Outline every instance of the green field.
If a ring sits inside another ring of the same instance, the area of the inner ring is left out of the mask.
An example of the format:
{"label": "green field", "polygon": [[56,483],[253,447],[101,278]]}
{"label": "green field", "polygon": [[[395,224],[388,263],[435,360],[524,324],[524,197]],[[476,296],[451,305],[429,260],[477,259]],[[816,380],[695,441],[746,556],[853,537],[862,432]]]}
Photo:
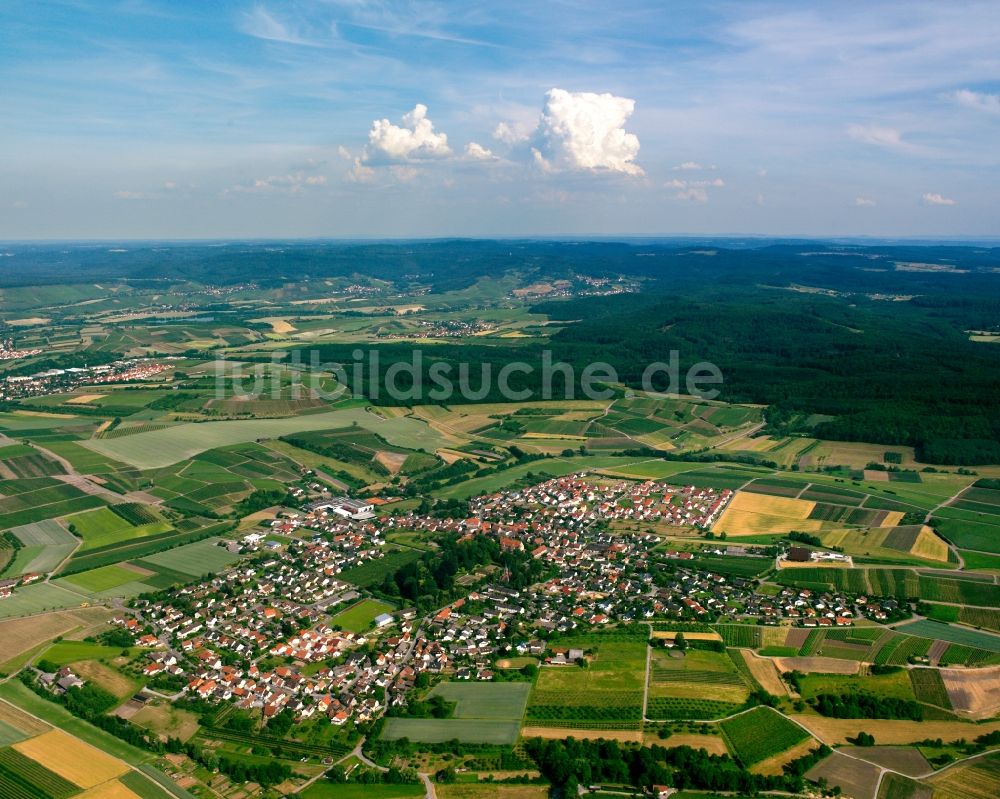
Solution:
{"label": "green field", "polygon": [[453,682],[441,682],[431,691],[431,696],[441,696],[448,701],[456,703],[454,719],[487,719],[520,720],[523,715],[531,689],[531,684],[527,682],[494,683],[490,682]]}
{"label": "green field", "polygon": [[941,640],[994,652],[1000,653],[1000,636],[986,633],[964,627],[950,625],[939,622],[927,620],[923,620],[897,626],[898,631],[912,635]]}
{"label": "green field", "polygon": [[762,707],[754,709],[735,717],[721,722],[720,726],[731,750],[744,766],[748,767],[772,757],[809,738],[809,734],[803,729],[772,709]]}
{"label": "green field", "polygon": [[425,743],[438,743],[457,739],[464,742],[503,745],[512,744],[517,740],[520,727],[520,721],[464,719],[428,719],[388,718],[381,736],[390,740],[402,738]]}
{"label": "green field", "polygon": [[381,784],[350,784],[336,783],[320,780],[298,794],[301,799],[408,799],[412,797],[424,797],[425,789],[422,783],[416,784],[385,785]]}
{"label": "green field", "polygon": [[134,571],[115,565],[109,565],[92,570],[77,573],[61,579],[59,583],[69,583],[73,586],[94,593],[103,592],[133,582],[141,582],[142,576]]}
{"label": "green field", "polygon": [[39,613],[44,611],[76,607],[87,601],[89,598],[66,589],[53,583],[37,583],[16,589],[13,595],[0,602],[0,619],[10,618]]}
{"label": "green field", "polygon": [[15,750],[7,748],[0,750],[0,795],[7,799],[32,799],[39,797],[50,799],[66,799],[79,791],[77,786]]}
{"label": "green field", "polygon": [[375,618],[384,613],[391,612],[395,609],[389,604],[372,599],[365,599],[335,615],[331,620],[332,624],[338,625],[344,629],[353,632],[362,632],[370,628]]}
{"label": "green field", "polygon": [[72,524],[76,534],[84,539],[79,552],[107,547],[120,542],[170,532],[172,528],[169,523],[161,520],[135,526],[111,509],[106,507],[71,516],[67,519],[67,523]]}
{"label": "green field", "polygon": [[386,547],[384,556],[376,560],[372,560],[355,567],[344,570],[338,577],[342,580],[364,588],[381,584],[387,575],[392,574],[401,567],[420,558],[422,552],[412,549],[405,549],[391,550]]}
{"label": "green field", "polygon": [[644,638],[627,641],[595,636],[583,638],[568,638],[559,640],[560,647],[589,649],[594,653],[587,669],[574,666],[543,667],[540,671],[527,709],[527,718],[544,726],[557,722],[571,722],[578,727],[601,726],[614,722],[627,726],[641,721],[646,659],[646,642]]}
{"label": "green field", "polygon": [[8,572],[13,575],[27,573],[46,573],[54,569],[74,550],[78,542],[64,527],[54,520],[50,519],[19,527],[10,530],[24,545],[18,552],[14,563]]}
{"label": "green field", "polygon": [[348,409],[288,418],[227,421],[185,424],[119,438],[89,440],[81,443],[92,450],[142,469],[161,468],[192,457],[209,449],[302,432],[349,426],[354,423],[380,435],[390,443],[406,448],[432,451],[449,443],[444,437],[424,423],[408,417],[385,419],[362,408]]}
{"label": "green field", "polygon": [[61,706],[41,698],[16,679],[0,683],[0,699],[5,700],[18,707],[114,756],[119,758],[132,765],[144,763],[152,759],[151,753],[139,749],[71,714]]}
{"label": "green field", "polygon": [[194,578],[205,574],[218,572],[239,559],[239,556],[218,545],[221,539],[214,537],[143,557],[145,562],[163,566],[169,569],[186,574]]}
{"label": "green field", "polygon": [[501,683],[479,682],[447,682],[437,685],[430,695],[438,695],[456,704],[454,717],[444,719],[388,718],[382,736],[387,739],[408,738],[414,741],[434,743],[455,739],[470,743],[511,744],[517,739],[522,717],[531,687],[528,682]]}

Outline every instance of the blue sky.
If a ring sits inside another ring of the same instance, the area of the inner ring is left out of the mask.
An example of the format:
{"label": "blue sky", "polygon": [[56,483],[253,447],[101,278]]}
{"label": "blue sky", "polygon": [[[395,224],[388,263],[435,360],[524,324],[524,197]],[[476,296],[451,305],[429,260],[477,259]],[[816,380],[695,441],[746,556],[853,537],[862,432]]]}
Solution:
{"label": "blue sky", "polygon": [[945,236],[1000,236],[1000,5],[996,2],[714,2],[455,1],[329,0],[255,2],[170,0],[8,0],[0,5],[0,239],[353,236],[711,234]]}

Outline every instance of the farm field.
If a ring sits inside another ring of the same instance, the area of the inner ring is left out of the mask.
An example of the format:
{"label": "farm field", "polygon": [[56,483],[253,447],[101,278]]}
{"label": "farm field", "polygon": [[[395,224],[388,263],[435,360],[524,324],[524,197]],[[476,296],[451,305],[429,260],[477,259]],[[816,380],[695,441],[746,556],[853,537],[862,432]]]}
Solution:
{"label": "farm field", "polygon": [[333,616],[331,620],[332,624],[338,625],[344,629],[353,632],[362,632],[370,628],[375,618],[384,613],[392,612],[394,608],[386,603],[371,599],[365,599]]}
{"label": "farm field", "polygon": [[230,552],[226,548],[219,546],[220,538],[210,538],[200,541],[143,557],[143,562],[162,567],[194,577],[199,577],[204,574],[218,571],[238,560],[240,556]]}
{"label": "farm field", "polygon": [[568,648],[577,647],[596,650],[587,669],[570,666],[541,667],[529,701],[526,717],[533,726],[556,726],[555,722],[581,728],[592,726],[627,729],[638,725],[642,716],[643,683],[645,678],[646,648],[645,638],[634,641],[602,640],[600,635],[581,639],[562,639],[559,644]]}
{"label": "farm field", "polygon": [[293,433],[349,426],[353,423],[377,433],[393,444],[411,449],[424,449],[431,451],[454,443],[422,422],[406,417],[385,419],[362,408],[348,409],[288,418],[228,421],[188,424],[112,439],[98,439],[81,442],[85,446],[99,453],[142,469],[161,468],[189,458],[210,449],[267,438],[274,438]]}
{"label": "farm field", "polygon": [[426,793],[423,784],[382,785],[376,784],[340,784],[328,782],[321,779],[298,794],[303,799],[409,799],[409,797],[422,797]]}
{"label": "farm field", "polygon": [[817,532],[823,528],[824,522],[811,519],[810,515],[815,507],[814,502],[792,498],[771,496],[741,491],[734,497],[713,528],[716,533],[724,532],[734,536],[765,533],[782,533],[797,530],[808,532]]}
{"label": "farm field", "polygon": [[969,739],[1000,728],[1000,722],[993,721],[976,724],[969,722],[945,720],[926,720],[921,721],[874,719],[841,719],[812,715],[793,714],[789,717],[809,730],[817,739],[832,746],[850,743],[849,738],[855,738],[862,731],[872,734],[879,745],[909,745],[930,738],[940,738],[945,741],[952,741],[964,737]]}
{"label": "farm field", "polygon": [[81,606],[89,600],[86,596],[53,583],[36,583],[18,589],[13,595],[0,602],[0,619],[7,619],[55,610],[59,610]]}
{"label": "farm field", "polygon": [[144,524],[135,525],[111,508],[100,508],[68,517],[67,522],[73,526],[75,534],[80,536],[83,540],[80,552],[106,547],[121,542],[169,532],[173,529],[170,524],[161,519],[150,509],[149,516],[157,520]]}
{"label": "farm field", "polygon": [[0,661],[0,672],[8,671],[17,666],[21,657],[28,654],[37,647],[56,637],[83,630],[107,620],[109,614],[106,610],[98,608],[88,608],[74,611],[50,613],[33,617],[0,621],[0,638],[3,642],[3,650],[0,654],[6,661]]}
{"label": "farm field", "polygon": [[447,682],[438,685],[431,693],[456,703],[454,717],[444,719],[421,719],[391,718],[387,720],[382,736],[388,739],[406,737],[415,741],[434,743],[454,739],[478,743],[510,744],[516,740],[531,686],[528,682],[498,683],[473,682],[469,683]]}
{"label": "farm field", "polygon": [[839,786],[843,795],[853,797],[853,799],[875,799],[875,794],[878,784],[880,770],[877,766],[858,761],[836,751],[805,773],[809,780],[825,779],[831,788]]}
{"label": "farm field", "polygon": [[1000,789],[1000,754],[993,753],[977,759],[958,764],[930,778],[928,782],[934,789],[934,797],[944,799],[995,799]]}
{"label": "farm field", "polygon": [[937,639],[994,652],[1000,653],[1000,635],[994,635],[964,627],[950,625],[934,621],[923,620],[901,625],[896,628],[899,632],[926,638]]}
{"label": "farm field", "polygon": [[431,692],[430,696],[440,696],[449,702],[456,703],[454,719],[522,719],[532,685],[528,682],[493,683],[487,682],[462,682],[452,681],[439,683]]}
{"label": "farm field", "polygon": [[68,556],[72,553],[79,543],[73,535],[55,520],[47,519],[33,524],[12,528],[9,532],[18,538],[23,544],[9,570],[10,574],[38,573],[42,574],[52,571]]}
{"label": "farm field", "polygon": [[940,675],[949,705],[956,711],[975,719],[988,718],[1000,714],[1000,666],[978,669],[940,669]]}
{"label": "farm field", "polygon": [[382,737],[391,740],[404,738],[425,743],[439,743],[455,739],[472,743],[495,744],[512,744],[517,740],[521,722],[510,720],[450,719],[426,719],[388,718],[383,729]]}
{"label": "farm field", "polygon": [[775,756],[808,739],[810,734],[770,708],[759,707],[720,722],[720,726],[734,755],[747,767],[754,765]]}
{"label": "farm field", "polygon": [[23,755],[39,763],[70,782],[82,788],[90,788],[124,774],[128,769],[125,763],[86,743],[60,730],[52,730],[39,736],[15,744],[13,748]]}
{"label": "farm field", "polygon": [[738,709],[749,697],[749,689],[730,658],[724,653],[688,649],[681,657],[672,650],[654,649],[652,653],[648,697],[647,716],[656,719],[681,718],[710,718],[728,715]]}
{"label": "farm field", "polygon": [[913,777],[925,774],[933,770],[931,766],[918,749],[911,747],[873,746],[871,747],[842,747],[838,751],[899,772],[905,775]]}

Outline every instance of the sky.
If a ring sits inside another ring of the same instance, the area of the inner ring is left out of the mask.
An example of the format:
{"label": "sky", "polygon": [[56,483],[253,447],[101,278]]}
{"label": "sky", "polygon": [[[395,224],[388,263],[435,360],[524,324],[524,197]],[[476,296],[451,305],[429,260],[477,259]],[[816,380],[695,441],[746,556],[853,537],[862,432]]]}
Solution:
{"label": "sky", "polygon": [[951,0],[726,1],[439,0],[61,0],[5,0],[0,5],[0,240],[46,239],[704,235],[998,237],[1000,226],[1000,3]]}

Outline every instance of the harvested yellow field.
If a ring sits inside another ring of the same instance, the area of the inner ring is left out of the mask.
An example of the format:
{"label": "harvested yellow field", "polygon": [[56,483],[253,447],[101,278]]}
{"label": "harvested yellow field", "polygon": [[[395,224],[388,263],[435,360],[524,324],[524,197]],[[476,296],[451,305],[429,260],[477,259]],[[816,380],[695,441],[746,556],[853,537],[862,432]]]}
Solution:
{"label": "harvested yellow field", "polygon": [[788,696],[787,688],[777,668],[771,659],[757,656],[751,649],[740,649],[739,652],[751,674],[764,690],[775,696]]}
{"label": "harvested yellow field", "polygon": [[879,527],[894,527],[899,526],[905,513],[901,511],[889,511]]}
{"label": "harvested yellow field", "polygon": [[67,614],[53,613],[35,617],[0,621],[0,639],[3,643],[2,657],[6,660],[12,659],[58,636],[63,635],[82,626],[77,620]]}
{"label": "harvested yellow field", "polygon": [[[526,726],[521,729],[521,736],[525,738],[538,737],[548,739],[564,739],[568,737],[572,737],[582,740],[597,740],[601,738],[623,742],[642,742],[643,738],[642,732],[637,730],[599,730],[558,727]],[[678,736],[673,736],[668,740],[672,741]],[[697,736],[700,737],[712,737],[710,736]]]}
{"label": "harvested yellow field", "polygon": [[378,451],[375,456],[376,461],[388,470],[392,474],[398,473],[402,467],[407,457],[407,453],[399,453],[388,451]]}
{"label": "harvested yellow field", "polygon": [[138,795],[116,780],[114,781],[106,782],[83,793],[76,799],[142,799]]}
{"label": "harvested yellow field", "polygon": [[60,730],[55,729],[39,736],[14,744],[13,748],[67,780],[83,788],[90,788],[113,779],[126,772],[128,768],[125,763],[78,739]]}
{"label": "harvested yellow field", "polygon": [[774,756],[756,764],[750,769],[752,773],[769,776],[776,776],[784,773],[782,766],[808,754],[817,747],[817,743],[812,739],[806,739],[798,744]]}
{"label": "harvested yellow field", "polygon": [[[683,633],[685,640],[716,641],[722,641],[721,635],[716,632],[685,632]],[[652,638],[659,640],[672,640],[676,637],[677,633],[672,631],[652,631]]]}
{"label": "harvested yellow field", "polygon": [[286,320],[288,319],[278,318],[266,318],[259,321],[265,322],[271,326],[273,332],[279,334],[285,334],[294,332],[298,329]]}
{"label": "harvested yellow field", "polygon": [[93,683],[117,697],[123,699],[136,691],[138,686],[130,679],[120,672],[97,661],[90,660],[77,662],[73,664],[74,671],[82,678]]}
{"label": "harvested yellow field", "polygon": [[526,439],[566,440],[581,441],[586,441],[587,437],[583,436],[568,434],[545,433],[539,432],[526,432],[519,437]]}
{"label": "harvested yellow field", "polygon": [[6,701],[0,700],[0,721],[20,731],[26,735],[39,735],[51,729],[50,725],[43,721],[32,716]]}
{"label": "harvested yellow field", "polygon": [[978,719],[988,718],[1000,713],[1000,666],[975,669],[941,669],[940,673],[954,710]]}
{"label": "harvested yellow field", "polygon": [[869,719],[839,719],[813,715],[790,715],[791,719],[807,729],[817,738],[828,745],[849,744],[848,738],[854,738],[862,731],[872,734],[880,745],[905,745],[928,739],[940,738],[945,741],[952,741],[962,738],[969,739],[1000,729],[1000,722],[981,724],[957,721],[925,721]]}
{"label": "harvested yellow field", "polygon": [[958,764],[927,780],[933,785],[935,799],[995,799],[1000,793],[1000,781],[997,776],[998,761],[1000,757],[995,752],[988,755]]}
{"label": "harvested yellow field", "polygon": [[771,496],[739,491],[712,530],[717,533],[724,532],[730,535],[789,532],[793,530],[810,532],[821,530],[824,522],[808,518],[815,507],[815,502],[786,497]]}
{"label": "harvested yellow field", "polygon": [[948,562],[949,552],[948,545],[929,526],[923,525],[916,540],[910,549],[910,553],[918,557],[944,562]]}
{"label": "harvested yellow field", "polygon": [[80,394],[72,397],[66,400],[63,404],[74,405],[81,405],[90,403],[108,395],[102,394]]}
{"label": "harvested yellow field", "polygon": [[851,675],[857,674],[860,668],[860,662],[853,660],[819,656],[801,656],[797,657],[785,657],[773,659],[777,668],[783,673],[796,670],[806,673],[817,673]]}
{"label": "harvested yellow field", "polygon": [[48,324],[51,320],[50,318],[40,317],[30,317],[22,319],[7,320],[7,324],[11,326],[33,326],[37,325]]}

